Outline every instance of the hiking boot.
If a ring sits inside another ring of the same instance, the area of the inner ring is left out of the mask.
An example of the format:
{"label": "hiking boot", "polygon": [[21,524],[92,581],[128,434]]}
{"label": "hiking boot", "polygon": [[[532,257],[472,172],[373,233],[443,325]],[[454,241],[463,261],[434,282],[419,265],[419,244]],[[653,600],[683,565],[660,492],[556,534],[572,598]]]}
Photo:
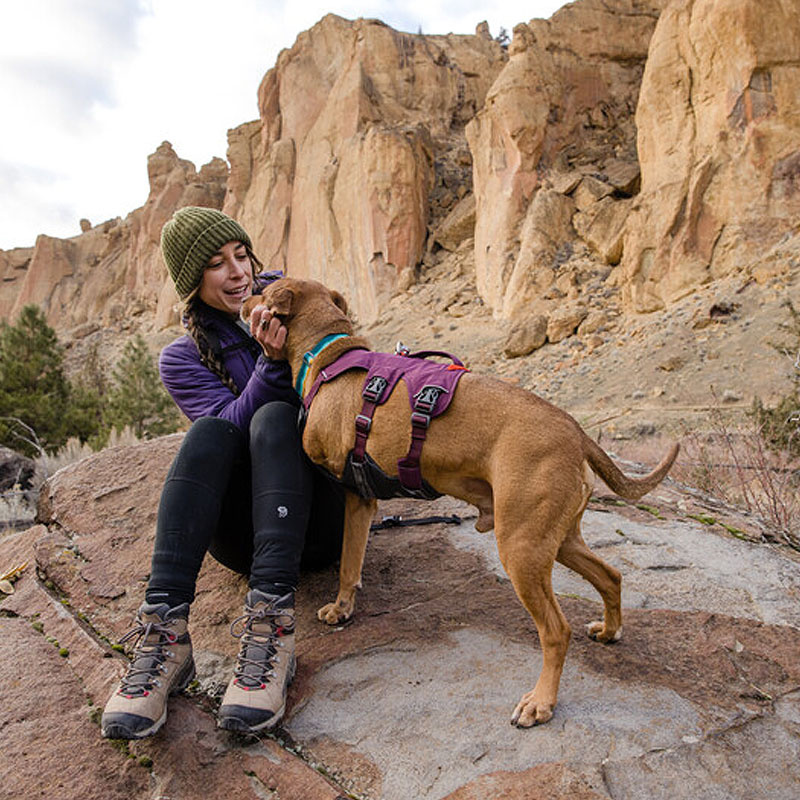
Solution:
{"label": "hiking boot", "polygon": [[244,613],[231,624],[231,634],[242,640],[233,677],[225,693],[218,715],[218,727],[233,731],[252,732],[269,730],[279,723],[284,714],[287,688],[294,675],[295,667],[294,647],[295,643],[294,629],[295,623],[294,598],[292,593],[280,597],[252,589],[246,596]]}
{"label": "hiking boot", "polygon": [[189,605],[185,603],[170,609],[167,604],[153,604],[143,603],[137,614],[137,624],[120,639],[120,643],[134,639],[133,657],[125,675],[106,704],[101,723],[101,733],[105,738],[138,739],[154,734],[166,720],[168,695],[178,693],[191,682],[195,674],[191,642],[187,629]]}

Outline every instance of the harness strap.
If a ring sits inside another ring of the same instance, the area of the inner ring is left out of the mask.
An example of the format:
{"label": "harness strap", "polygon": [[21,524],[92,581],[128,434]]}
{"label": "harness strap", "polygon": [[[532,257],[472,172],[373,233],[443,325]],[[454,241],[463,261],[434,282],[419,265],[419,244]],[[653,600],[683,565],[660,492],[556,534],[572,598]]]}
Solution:
{"label": "harness strap", "polygon": [[353,450],[353,461],[361,464],[364,460],[367,440],[371,429],[372,420],[377,403],[365,399],[361,411],[355,418],[355,426],[356,432]]}
{"label": "harness strap", "polygon": [[344,372],[354,368],[368,369],[367,365],[362,363],[365,356],[372,352],[362,348],[356,348],[346,352],[334,362],[321,370],[310,388],[303,398],[303,406],[308,411],[316,395],[322,384],[334,379]]}
{"label": "harness strap", "polygon": [[409,489],[422,489],[422,478],[420,466],[421,455],[431,417],[427,414],[415,410],[411,415],[412,430],[411,435],[411,444],[407,455],[397,461],[398,475],[403,486]]}
{"label": "harness strap", "polygon": [[367,439],[371,430],[372,420],[375,410],[383,401],[386,390],[390,384],[390,379],[380,375],[373,375],[372,377],[368,377],[362,390],[362,396],[364,400],[361,411],[356,417],[355,422],[356,434],[354,447],[352,453],[352,460],[356,465],[364,463]]}

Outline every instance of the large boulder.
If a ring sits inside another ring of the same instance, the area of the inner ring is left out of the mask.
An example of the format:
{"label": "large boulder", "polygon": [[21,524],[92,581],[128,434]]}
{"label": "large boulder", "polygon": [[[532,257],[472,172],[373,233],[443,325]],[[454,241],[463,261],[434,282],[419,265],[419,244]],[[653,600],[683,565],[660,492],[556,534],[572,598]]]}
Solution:
{"label": "large boulder", "polygon": [[599,556],[623,571],[624,639],[610,647],[591,641],[582,630],[599,613],[600,601],[582,579],[557,566],[552,584],[573,631],[555,717],[549,724],[523,731],[507,724],[519,694],[530,689],[542,659],[534,626],[502,569],[493,538],[474,529],[475,511],[447,497],[425,506],[409,499],[382,503],[381,515],[460,517],[460,524],[434,523],[377,531],[371,535],[353,624],[331,628],[318,621],[315,610],[336,592],[337,568],[302,574],[297,597],[297,674],[289,692],[286,718],[276,736],[247,740],[216,729],[213,715],[238,647],[229,626],[241,612],[247,581],[206,558],[189,620],[200,682],[187,696],[173,697],[164,729],[150,739],[132,743],[103,741],[97,724],[102,707],[125,662],[109,645],[127,631],[145,589],[161,485],[181,439],[180,434],[133,446],[106,450],[58,471],[42,490],[38,526],[0,536],[0,570],[27,564],[10,595],[0,594],[0,693],[3,698],[0,750],[4,760],[4,797],[195,798],[333,800],[346,796],[431,800],[501,797],[543,800],[661,797],[692,800],[700,795],[742,799],[758,796],[794,800],[800,775],[800,747],[797,739],[800,632],[800,565],[790,553],[744,540],[760,535],[756,521],[721,505],[703,506],[698,494],[666,481],[639,508],[621,503],[601,490],[592,497],[581,532]]}
{"label": "large boulder", "polygon": [[0,446],[0,492],[18,486],[22,489],[30,489],[35,471],[35,464],[33,460],[8,448]]}

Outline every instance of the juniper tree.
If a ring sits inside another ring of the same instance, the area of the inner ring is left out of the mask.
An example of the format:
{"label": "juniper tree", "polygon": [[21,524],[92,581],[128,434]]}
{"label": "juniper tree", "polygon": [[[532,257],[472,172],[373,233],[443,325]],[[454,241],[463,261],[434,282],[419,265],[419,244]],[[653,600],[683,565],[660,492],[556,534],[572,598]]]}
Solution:
{"label": "juniper tree", "polygon": [[113,369],[111,385],[106,397],[106,420],[109,426],[121,430],[128,425],[139,438],[150,438],[178,430],[179,415],[171,399],[161,384],[155,363],[142,336],[138,334],[126,344],[121,358]]}
{"label": "juniper tree", "polygon": [[29,455],[39,455],[38,446],[47,451],[55,451],[65,442],[69,432],[70,385],[63,370],[63,349],[59,343],[54,330],[48,325],[42,311],[36,305],[26,305],[14,325],[0,320],[0,418],[0,443]]}

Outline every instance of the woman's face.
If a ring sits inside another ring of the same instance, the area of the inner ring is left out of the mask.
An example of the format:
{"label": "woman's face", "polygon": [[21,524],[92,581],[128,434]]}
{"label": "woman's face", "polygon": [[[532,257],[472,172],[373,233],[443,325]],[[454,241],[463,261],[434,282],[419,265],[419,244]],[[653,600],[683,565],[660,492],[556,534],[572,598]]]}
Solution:
{"label": "woman's face", "polygon": [[222,311],[238,315],[245,299],[250,296],[252,289],[252,265],[244,244],[237,241],[231,241],[221,247],[219,251],[213,255],[204,271],[199,290],[199,298],[208,305]]}

